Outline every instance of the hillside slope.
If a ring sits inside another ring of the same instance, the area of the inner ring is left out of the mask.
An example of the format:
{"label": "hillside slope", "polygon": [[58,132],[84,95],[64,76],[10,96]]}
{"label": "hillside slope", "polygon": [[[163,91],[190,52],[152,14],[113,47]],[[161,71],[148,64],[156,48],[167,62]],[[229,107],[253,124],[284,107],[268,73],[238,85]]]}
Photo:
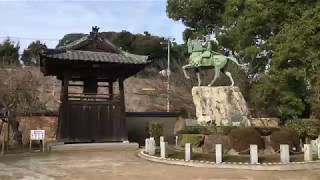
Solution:
{"label": "hillside slope", "polygon": [[[157,80],[152,78],[147,79],[132,77],[125,81],[125,94],[126,110],[129,112],[159,111],[164,111],[166,108],[166,98],[165,94],[159,94],[159,88],[165,87],[165,82],[161,82],[161,80]],[[38,67],[27,67],[23,68],[12,68],[0,69],[0,76],[9,76],[7,75],[18,73],[22,71],[27,71],[32,74],[32,78],[36,79],[39,83],[39,97],[41,102],[45,104],[47,110],[51,112],[57,112],[59,107],[60,102],[60,98],[61,82],[52,76],[43,76]],[[72,88],[72,91],[81,92],[81,89],[77,88]],[[114,88],[116,94],[117,84],[117,83],[114,83]],[[157,88],[157,93],[155,92]]]}

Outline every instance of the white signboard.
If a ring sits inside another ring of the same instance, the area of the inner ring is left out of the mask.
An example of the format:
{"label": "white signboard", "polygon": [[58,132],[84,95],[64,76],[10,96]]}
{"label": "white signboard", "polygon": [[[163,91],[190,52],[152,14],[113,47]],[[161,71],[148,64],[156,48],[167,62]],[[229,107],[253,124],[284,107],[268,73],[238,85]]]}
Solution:
{"label": "white signboard", "polygon": [[31,130],[30,136],[30,140],[44,140],[45,138],[45,130]]}

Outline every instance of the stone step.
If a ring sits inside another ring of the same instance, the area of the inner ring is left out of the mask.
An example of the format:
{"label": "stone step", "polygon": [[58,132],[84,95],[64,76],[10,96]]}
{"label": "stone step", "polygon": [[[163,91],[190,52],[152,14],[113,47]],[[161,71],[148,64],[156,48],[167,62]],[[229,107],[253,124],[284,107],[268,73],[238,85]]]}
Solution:
{"label": "stone step", "polygon": [[58,144],[60,143],[50,145],[49,148],[51,152],[55,152],[72,151],[103,151],[120,150],[124,151],[129,150],[135,150],[139,149],[139,147],[138,143],[124,143],[118,142],[120,143],[87,143],[67,144]]}

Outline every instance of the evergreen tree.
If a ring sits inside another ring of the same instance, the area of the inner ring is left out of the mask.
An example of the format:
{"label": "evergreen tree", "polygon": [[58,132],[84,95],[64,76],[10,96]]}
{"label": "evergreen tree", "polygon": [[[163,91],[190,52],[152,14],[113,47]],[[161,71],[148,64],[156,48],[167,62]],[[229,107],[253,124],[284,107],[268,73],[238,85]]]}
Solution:
{"label": "evergreen tree", "polygon": [[[182,1],[168,0],[167,9],[168,16],[175,20],[181,20],[187,27],[185,34],[186,38],[191,35],[194,28],[199,32],[203,34],[214,31],[221,47],[231,50],[236,57],[242,62],[249,63],[249,77],[252,83],[250,103],[255,106],[255,109],[262,109],[269,115],[275,115],[284,119],[288,119],[296,117],[308,117],[310,113],[310,99],[314,99],[311,90],[316,85],[311,80],[313,76],[319,69],[320,61],[319,47],[320,33],[320,2],[315,0],[282,0],[278,1],[270,0],[225,0],[221,1],[217,0],[196,0]],[[318,104],[314,102],[311,104]]]}
{"label": "evergreen tree", "polygon": [[0,44],[0,63],[2,66],[13,65],[18,65],[20,64],[19,59],[19,51],[20,47],[18,42],[16,45],[16,43],[12,41],[9,38],[4,41],[4,42]]}
{"label": "evergreen tree", "polygon": [[33,41],[35,42],[31,42],[28,46],[27,49],[24,50],[22,55],[21,59],[24,64],[25,65],[29,65],[27,66],[34,65],[39,65],[40,61],[39,56],[39,54],[42,50],[47,49],[47,46],[39,41]]}

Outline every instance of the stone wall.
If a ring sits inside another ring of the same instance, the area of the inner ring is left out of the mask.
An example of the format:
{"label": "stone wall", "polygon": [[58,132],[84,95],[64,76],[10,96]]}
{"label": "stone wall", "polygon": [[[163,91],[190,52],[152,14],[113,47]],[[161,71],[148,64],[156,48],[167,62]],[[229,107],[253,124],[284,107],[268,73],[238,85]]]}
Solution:
{"label": "stone wall", "polygon": [[[127,116],[127,125],[129,140],[133,142],[138,142],[143,145],[144,139],[147,138],[146,125],[150,122],[161,122],[164,126],[164,130],[163,135],[167,141],[174,141],[173,133],[174,135],[174,128],[176,120],[175,115],[172,113],[168,115],[165,113],[159,114],[155,113],[148,115],[148,113],[129,113]],[[58,118],[57,116],[29,116],[25,117],[18,117],[17,119],[19,123],[19,129],[22,133],[22,140],[24,145],[29,144],[30,130],[42,129],[46,131],[47,141],[52,142],[56,140],[56,134]],[[3,129],[0,134],[0,142],[2,142],[3,137],[7,132],[7,123],[4,123]],[[10,139],[13,139],[12,129],[10,129]],[[12,145],[14,141],[10,141],[9,144]],[[0,127],[1,129],[2,123],[0,119]],[[166,116],[162,115],[165,114]]]}
{"label": "stone wall", "polygon": [[126,120],[127,120],[128,137],[130,142],[137,142],[141,145],[145,144],[145,139],[149,137],[146,130],[148,123],[153,122],[159,122],[159,123],[163,124],[163,135],[165,139],[165,141],[170,143],[174,143],[174,129],[176,121],[176,117],[172,115],[172,116],[163,117],[159,116],[148,116],[146,115],[142,116],[137,115],[133,116],[127,116]]}
{"label": "stone wall", "polygon": [[[57,126],[58,118],[57,116],[31,116],[23,117],[25,116],[21,117],[18,117],[17,119],[19,123],[19,129],[21,133],[22,131],[22,143],[26,146],[29,142],[30,138],[30,130],[34,130],[39,129],[44,130],[46,131],[47,141],[51,142],[56,140],[56,130]],[[6,136],[8,128],[7,127],[7,123],[4,123],[0,136],[2,141],[4,135]],[[10,139],[12,140],[13,138],[12,129],[10,129]],[[9,144],[13,144],[13,142],[9,140]],[[1,121],[0,124],[2,123]]]}

